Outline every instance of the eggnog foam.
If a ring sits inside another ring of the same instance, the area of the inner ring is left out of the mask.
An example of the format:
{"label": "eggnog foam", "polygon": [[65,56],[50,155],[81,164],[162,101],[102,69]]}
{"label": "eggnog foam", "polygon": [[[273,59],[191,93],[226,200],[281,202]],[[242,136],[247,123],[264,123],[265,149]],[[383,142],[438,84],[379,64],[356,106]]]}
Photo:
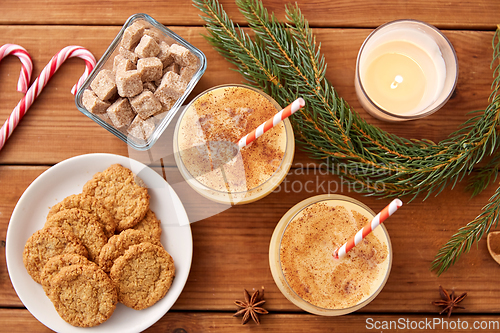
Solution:
{"label": "eggnog foam", "polygon": [[262,184],[272,176],[279,167],[283,158],[286,146],[286,135],[283,123],[279,124],[249,145],[243,148],[238,153],[237,146],[239,139],[276,114],[278,110],[266,97],[253,90],[241,87],[222,87],[210,91],[193,102],[183,116],[181,121],[177,138],[181,158],[184,165],[191,175],[200,183],[214,190],[224,192],[244,192],[255,188]]}
{"label": "eggnog foam", "polygon": [[349,252],[344,259],[334,259],[333,255],[334,251],[352,237],[368,222],[368,218],[356,210],[356,205],[348,203],[336,204],[334,200],[317,202],[305,208],[294,217],[287,227],[281,240],[280,253],[281,267],[288,284],[302,299],[316,306],[327,309],[341,309],[351,307],[362,302],[369,297],[376,291],[383,281],[388,269],[389,260],[387,240],[381,228],[377,228]]}

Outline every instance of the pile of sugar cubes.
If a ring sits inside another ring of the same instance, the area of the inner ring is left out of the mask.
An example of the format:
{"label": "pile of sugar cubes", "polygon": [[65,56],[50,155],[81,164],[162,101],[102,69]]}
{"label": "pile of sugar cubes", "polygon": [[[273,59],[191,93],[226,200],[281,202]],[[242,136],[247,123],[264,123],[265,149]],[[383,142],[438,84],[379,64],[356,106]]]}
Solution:
{"label": "pile of sugar cubes", "polygon": [[101,69],[90,85],[90,89],[86,89],[83,94],[82,101],[85,108],[119,130],[124,131],[138,139],[147,140],[154,130],[156,125],[166,114],[185,91],[188,83],[198,68],[198,59],[185,47],[175,43],[167,44],[167,37],[157,29],[144,21],[140,20],[135,22],[125,30],[121,41],[118,47],[118,53],[113,57],[113,69]]}

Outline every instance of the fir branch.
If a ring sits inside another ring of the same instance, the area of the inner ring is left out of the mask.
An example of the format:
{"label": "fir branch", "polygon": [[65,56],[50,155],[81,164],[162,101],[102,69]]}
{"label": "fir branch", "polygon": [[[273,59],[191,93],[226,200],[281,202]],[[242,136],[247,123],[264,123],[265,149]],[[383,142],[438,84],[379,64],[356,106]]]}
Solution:
{"label": "fir branch", "polygon": [[[499,95],[500,75],[500,66],[495,66],[490,103],[484,111],[478,112],[447,139],[437,143],[427,140],[408,140],[386,132],[368,123],[353,110],[336,92],[325,76],[326,63],[310,27],[297,6],[286,6],[286,23],[278,22],[274,16],[269,14],[259,0],[236,0],[255,35],[255,42],[230,20],[216,0],[193,0],[196,6],[202,10],[210,36],[206,38],[224,56],[237,67],[239,72],[253,85],[269,93],[280,104],[285,105],[299,95],[306,99],[306,107],[291,117],[296,138],[302,148],[314,158],[329,160],[341,167],[332,169],[335,173],[355,184],[361,184],[368,195],[391,197],[406,195],[424,195],[439,194],[448,184],[453,186],[471,172],[474,166],[486,156],[492,155],[498,148],[497,131],[500,119],[500,99]],[[492,210],[500,201],[500,197],[496,195],[478,218],[459,231],[460,236],[452,238],[440,252],[433,267],[438,268],[440,273],[447,269],[473,242],[478,241],[499,215]],[[500,56],[500,39],[498,30],[493,40],[493,65]],[[382,185],[383,191],[379,190],[377,185]]]}
{"label": "fir branch", "polygon": [[437,270],[437,274],[440,275],[457,261],[463,253],[469,252],[474,242],[479,242],[483,235],[488,233],[492,226],[497,226],[500,212],[500,186],[491,198],[488,204],[483,208],[483,212],[477,217],[466,225],[458,230],[451,238],[438,252],[432,264],[431,270]]}
{"label": "fir branch", "polygon": [[[471,247],[474,242],[479,242],[484,234],[488,233],[492,226],[497,226],[500,214],[500,187],[498,187],[493,196],[489,199],[489,203],[482,209],[482,213],[464,227],[460,228],[452,237],[438,252],[432,264],[432,269],[437,270],[437,274],[440,275],[456,262],[462,254],[470,251]],[[490,68],[495,67],[493,75],[492,92],[490,96],[490,103],[486,109],[485,114],[490,110],[498,110],[500,103],[500,27],[499,25],[492,40],[493,54],[493,58]],[[490,182],[492,177],[496,179],[500,162],[500,154],[496,154],[489,162],[488,165],[480,170],[478,174],[468,186],[473,189],[473,195],[480,193]],[[492,141],[492,145],[497,146],[496,137],[496,126],[491,134],[491,137],[486,139]],[[499,121],[497,112],[495,121]],[[474,127],[469,134],[473,132]],[[477,122],[480,123],[481,119]]]}
{"label": "fir branch", "polygon": [[470,179],[468,184],[466,190],[472,192],[472,197],[476,196],[486,189],[488,185],[492,182],[496,181],[498,173],[500,166],[500,154],[497,154],[490,160],[486,166],[480,168],[475,173]]}

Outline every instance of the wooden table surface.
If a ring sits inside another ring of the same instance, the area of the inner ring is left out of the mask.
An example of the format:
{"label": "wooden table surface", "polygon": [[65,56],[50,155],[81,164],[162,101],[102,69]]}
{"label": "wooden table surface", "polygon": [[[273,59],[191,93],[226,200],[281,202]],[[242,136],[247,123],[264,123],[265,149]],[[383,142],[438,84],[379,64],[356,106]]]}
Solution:
{"label": "wooden table surface", "polygon": [[[455,311],[449,322],[466,321],[471,329],[474,322],[500,322],[500,289],[498,285],[499,266],[490,258],[484,239],[447,272],[438,277],[429,267],[439,248],[461,227],[478,215],[496,188],[494,184],[473,200],[465,190],[466,180],[423,202],[423,196],[404,206],[387,224],[394,250],[392,271],[384,289],[374,301],[356,313],[339,317],[321,317],[305,313],[288,301],[277,288],[270,273],[268,258],[269,241],[275,225],[288,209],[305,198],[329,191],[323,186],[299,190],[299,185],[309,181],[341,184],[338,177],[320,172],[317,163],[297,148],[293,166],[287,178],[288,184],[298,184],[294,190],[281,189],[255,203],[230,208],[192,224],[194,251],[191,272],[182,294],[169,312],[147,331],[154,332],[312,331],[359,332],[370,331],[369,320],[416,322],[443,318],[431,301],[439,299],[438,286],[469,294],[462,304],[467,309]],[[413,1],[385,0],[362,1],[301,0],[297,2],[312,26],[328,62],[327,76],[340,93],[367,121],[395,134],[410,138],[425,138],[436,141],[444,139],[468,118],[467,112],[486,108],[492,80],[491,59],[491,42],[496,26],[500,21],[500,2],[496,0],[417,0]],[[147,161],[147,154],[130,151],[124,143],[79,112],[69,90],[83,72],[84,66],[80,59],[69,59],[58,71],[31,108],[0,153],[0,330],[7,332],[35,332],[50,331],[26,310],[12,287],[5,262],[5,237],[11,214],[19,198],[32,181],[56,163],[71,157],[91,153],[112,153]],[[134,13],[143,12],[149,14],[203,51],[208,58],[208,68],[188,100],[198,93],[217,84],[243,82],[242,78],[201,36],[205,31],[197,9],[188,0],[176,1],[64,1],[60,0],[30,1],[2,0],[0,4],[0,44],[15,43],[24,46],[34,59],[34,79],[54,54],[66,45],[80,45],[87,48],[99,59],[126,19]],[[371,117],[364,112],[356,98],[353,82],[357,52],[366,36],[379,25],[392,20],[405,18],[421,20],[439,27],[454,45],[459,62],[459,82],[451,99],[439,112],[422,120],[404,123],[385,123]],[[261,325],[249,324],[241,326],[241,319],[231,317],[236,308],[232,301],[241,299],[243,288],[251,290],[265,286],[269,315],[261,317]],[[11,55],[0,62],[0,119],[6,119],[23,95],[15,90],[20,66],[19,60]],[[383,208],[390,200],[365,197],[346,187],[335,192],[355,197],[377,211]],[[205,201],[193,202],[186,199],[185,206],[192,219],[203,218],[212,206]],[[245,23],[233,0],[220,0],[234,22]],[[264,0],[264,5],[284,20],[284,0]],[[175,174],[175,165],[167,163],[164,169]]]}

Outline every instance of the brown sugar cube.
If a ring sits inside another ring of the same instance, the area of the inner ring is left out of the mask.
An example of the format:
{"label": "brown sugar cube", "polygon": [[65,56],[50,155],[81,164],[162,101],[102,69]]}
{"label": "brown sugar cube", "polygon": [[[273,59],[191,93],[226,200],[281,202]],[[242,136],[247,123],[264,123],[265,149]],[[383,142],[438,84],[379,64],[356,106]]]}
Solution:
{"label": "brown sugar cube", "polygon": [[145,139],[148,139],[154,131],[155,127],[154,119],[153,118],[149,118],[145,120],[144,120],[142,124],[142,127],[144,134]]}
{"label": "brown sugar cube", "polygon": [[128,50],[132,50],[137,44],[141,38],[143,34],[145,28],[143,23],[139,21],[135,22],[127,28],[125,29],[121,42],[121,46]]}
{"label": "brown sugar cube", "polygon": [[191,66],[186,66],[181,68],[180,71],[180,79],[188,83],[196,72],[198,68],[198,66],[196,65],[189,65]]}
{"label": "brown sugar cube", "polygon": [[172,107],[175,103],[175,102],[172,98],[171,100],[171,104],[167,106],[163,106],[162,104],[162,109],[157,113],[152,116],[151,119],[154,119],[155,123],[157,124],[161,122],[166,116]]}
{"label": "brown sugar cube", "polygon": [[176,73],[176,74],[180,74],[180,68],[181,68],[178,64],[174,63],[172,63],[172,64],[164,68],[162,72],[162,77],[158,80],[154,81],[157,86],[160,86],[162,79],[165,75],[167,72],[172,71]]}
{"label": "brown sugar cube", "polygon": [[149,118],[145,120],[138,116],[137,115],[127,130],[128,133],[133,136],[140,139],[146,140],[150,137],[153,132],[155,128],[155,124],[153,119]]}
{"label": "brown sugar cube", "polygon": [[147,90],[137,96],[130,99],[130,103],[134,111],[143,119],[145,119],[158,112],[161,110],[162,106],[161,104],[151,91]]}
{"label": "brown sugar cube", "polygon": [[174,61],[181,66],[189,66],[195,64],[197,61],[196,57],[186,48],[180,45],[174,43],[170,46],[169,50],[173,56],[174,57]]}
{"label": "brown sugar cube", "polygon": [[183,81],[181,81],[179,75],[169,70],[163,77],[160,85],[157,89],[154,94],[160,101],[163,105],[167,105],[170,103],[170,99],[176,100],[182,96],[186,89],[186,83]]}
{"label": "brown sugar cube", "polygon": [[130,125],[135,115],[130,105],[128,100],[125,98],[118,98],[118,100],[111,105],[107,110],[107,114],[115,127],[120,128]]}
{"label": "brown sugar cube", "polygon": [[170,51],[170,47],[166,42],[162,41],[159,45],[160,47],[160,51],[157,56],[162,62],[164,68],[168,66],[174,62],[174,58]]}
{"label": "brown sugar cube", "polygon": [[137,65],[137,69],[141,76],[142,82],[149,81],[155,81],[161,79],[162,75],[163,65],[159,59],[155,57],[151,57],[147,58],[143,58],[139,59]]}
{"label": "brown sugar cube", "polygon": [[152,37],[146,35],[141,38],[141,39],[139,43],[135,49],[135,53],[140,57],[138,58],[144,58],[153,57],[157,56],[160,51],[160,48],[158,44]]}
{"label": "brown sugar cube", "polygon": [[82,103],[86,109],[90,112],[94,114],[101,114],[106,112],[106,109],[111,105],[109,104],[111,103],[100,100],[96,94],[92,91],[88,89],[86,89],[83,94],[82,99]]}
{"label": "brown sugar cube", "polygon": [[155,83],[151,82],[143,82],[143,91],[146,90],[148,90],[154,93],[156,91],[156,87]]}
{"label": "brown sugar cube", "polygon": [[138,60],[138,56],[133,52],[121,46],[119,48],[119,55],[131,61],[135,64],[136,64]]}
{"label": "brown sugar cube", "polygon": [[112,122],[107,113],[102,113],[104,114],[100,114],[99,117],[108,124],[112,126],[114,126]]}
{"label": "brown sugar cube", "polygon": [[127,132],[135,138],[144,139],[144,135],[141,124],[144,121],[138,116],[136,116],[130,125],[127,129]]}
{"label": "brown sugar cube", "polygon": [[172,63],[172,64],[166,67],[165,69],[165,73],[169,71],[172,71],[176,73],[177,74],[181,74],[181,66],[176,63]]}
{"label": "brown sugar cube", "polygon": [[122,71],[133,70],[137,69],[136,65],[130,60],[125,58],[121,55],[117,55],[114,59],[113,67],[113,71],[115,72]]}
{"label": "brown sugar cube", "polygon": [[143,88],[141,77],[137,70],[130,70],[128,71],[121,71],[117,72],[116,77],[116,83],[118,94],[122,97],[132,97],[137,95],[142,92]]}
{"label": "brown sugar cube", "polygon": [[92,89],[95,93],[101,100],[105,101],[113,97],[117,90],[117,87],[113,73],[109,70],[104,69],[99,72],[90,85]]}
{"label": "brown sugar cube", "polygon": [[159,44],[161,41],[161,40],[163,37],[162,33],[161,33],[155,29],[151,28],[146,28],[143,33],[143,35],[147,35],[151,37]]}

